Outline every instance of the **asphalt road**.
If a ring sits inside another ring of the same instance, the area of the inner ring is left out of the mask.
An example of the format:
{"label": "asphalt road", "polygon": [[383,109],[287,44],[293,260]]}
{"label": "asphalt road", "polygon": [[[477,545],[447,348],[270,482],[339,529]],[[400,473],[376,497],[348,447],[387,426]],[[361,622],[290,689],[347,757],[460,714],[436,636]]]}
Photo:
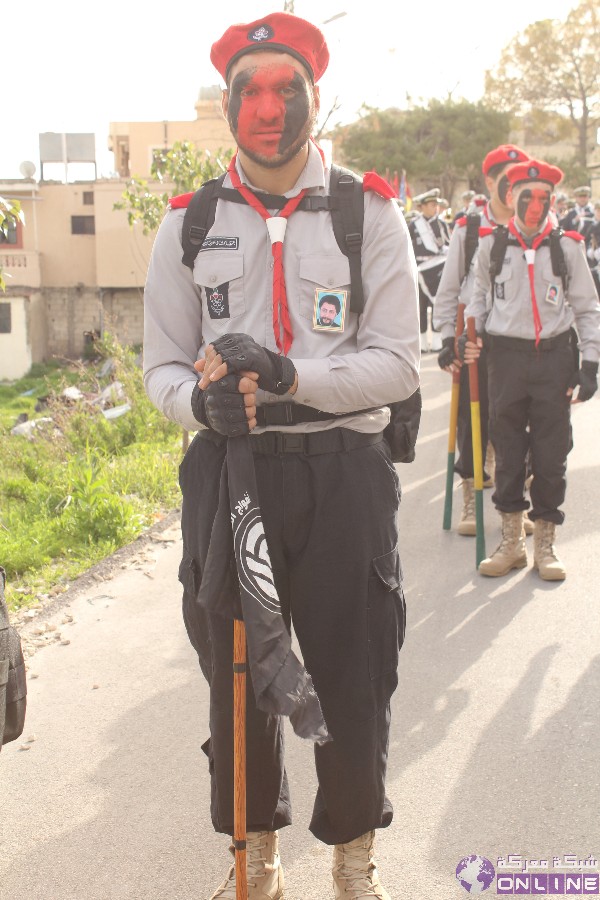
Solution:
{"label": "asphalt road", "polygon": [[[512,853],[528,859],[600,856],[600,744],[600,654],[598,642],[600,487],[598,476],[599,399],[573,408],[574,449],[569,459],[566,523],[559,531],[558,549],[570,573],[565,583],[543,583],[530,567],[498,580],[476,574],[474,539],[442,530],[450,383],[431,354],[422,363],[423,418],[416,462],[399,468],[404,493],[400,516],[401,546],[409,617],[406,643],[401,653],[400,686],[393,698],[388,790],[396,812],[392,826],[379,833],[377,858],[383,881],[394,900],[455,900],[466,894],[453,877],[457,863],[464,855],[481,854],[493,862]],[[165,541],[142,541],[44,609],[24,629],[27,639],[43,643],[29,660],[29,702],[24,739],[4,747],[0,757],[0,899],[5,900],[201,900],[209,896],[229,865],[224,837],[214,834],[210,823],[208,771],[200,746],[207,736],[207,691],[182,625],[177,570],[181,548],[178,528],[171,529]],[[316,900],[331,897],[330,852],[307,831],[315,788],[312,748],[288,731],[287,761],[295,814],[294,824],[280,834],[288,900]],[[485,491],[486,544],[489,552],[499,543],[499,520]],[[460,488],[456,479],[454,522],[460,514]]]}

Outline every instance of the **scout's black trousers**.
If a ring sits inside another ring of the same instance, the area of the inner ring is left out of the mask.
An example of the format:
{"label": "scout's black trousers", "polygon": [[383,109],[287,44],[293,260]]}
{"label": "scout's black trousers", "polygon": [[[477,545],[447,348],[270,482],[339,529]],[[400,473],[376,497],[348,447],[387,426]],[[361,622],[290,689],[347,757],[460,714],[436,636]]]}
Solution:
{"label": "scout's black trousers", "polygon": [[[469,365],[463,365],[460,372],[460,386],[456,443],[458,455],[454,468],[455,472],[465,479],[474,477],[474,467],[471,416],[469,374]],[[488,393],[487,352],[483,348],[478,361],[479,400],[481,427],[481,443],[484,462],[488,440],[488,418],[489,414]]]}
{"label": "scout's black trousers", "polygon": [[528,516],[533,520],[542,519],[558,524],[564,522],[564,513],[559,509],[565,500],[567,455],[572,448],[572,433],[570,417],[570,399],[565,395],[575,371],[575,363],[569,332],[542,342],[537,350],[533,341],[490,336],[488,343],[488,383],[490,410],[490,436],[496,455],[495,491],[492,499],[498,511],[513,512],[528,509],[529,503],[524,496],[527,451],[529,450],[532,481],[530,492],[532,509]]}
{"label": "scout's black trousers", "polygon": [[[293,623],[304,664],[311,676],[333,741],[314,748],[318,788],[309,830],[326,844],[347,842],[372,829],[390,824],[393,811],[385,792],[391,696],[397,685],[398,652],[405,635],[405,609],[398,552],[397,516],[400,492],[398,479],[384,440],[369,445],[335,452],[314,452],[254,453],[259,501],[277,590],[288,628]],[[211,813],[215,831],[233,833],[232,619],[206,610],[196,602],[216,508],[225,447],[197,434],[180,466],[184,555],[180,575],[184,587],[183,604],[184,622],[210,688],[210,740],[203,746],[209,760],[212,788]],[[249,831],[274,830],[291,823],[291,804],[284,762],[283,719],[257,710],[250,683],[247,700],[247,827]]]}

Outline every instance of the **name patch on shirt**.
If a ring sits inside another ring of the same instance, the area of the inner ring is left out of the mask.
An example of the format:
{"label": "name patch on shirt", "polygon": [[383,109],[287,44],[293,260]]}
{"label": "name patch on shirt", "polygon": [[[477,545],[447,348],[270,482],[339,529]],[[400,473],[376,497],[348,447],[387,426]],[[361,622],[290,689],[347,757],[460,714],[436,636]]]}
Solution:
{"label": "name patch on shirt", "polygon": [[207,250],[219,249],[222,250],[238,250],[239,246],[239,237],[211,236],[205,239],[201,245],[200,252]]}
{"label": "name patch on shirt", "polygon": [[225,283],[213,289],[205,287],[205,291],[208,311],[210,319],[219,319],[230,318],[228,294],[228,283]]}

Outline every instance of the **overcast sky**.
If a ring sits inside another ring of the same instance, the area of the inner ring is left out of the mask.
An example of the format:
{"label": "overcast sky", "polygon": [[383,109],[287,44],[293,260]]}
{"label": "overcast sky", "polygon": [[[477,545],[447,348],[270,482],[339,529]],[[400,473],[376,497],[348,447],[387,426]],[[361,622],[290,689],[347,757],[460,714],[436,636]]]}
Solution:
{"label": "overcast sky", "polygon": [[[3,3],[0,13],[3,69],[3,102],[0,117],[0,178],[18,178],[22,160],[34,161],[39,176],[39,132],[95,132],[99,175],[110,175],[112,159],[106,148],[109,121],[193,120],[199,88],[221,82],[209,59],[210,45],[233,22],[249,22],[285,5],[236,0],[228,2],[173,0],[158,6],[145,0],[97,0],[91,3],[72,0],[25,0]],[[425,0],[388,10],[389,0],[295,0],[295,14],[319,24],[343,11],[347,14],[323,25],[333,59],[321,82],[322,108],[329,109],[336,95],[343,105],[333,121],[352,121],[363,102],[374,107],[404,106],[407,93],[415,99],[462,97],[474,101],[482,96],[485,70],[495,65],[504,46],[531,22],[547,17],[565,19],[575,0],[503,0],[502,5],[484,4],[479,0]]]}

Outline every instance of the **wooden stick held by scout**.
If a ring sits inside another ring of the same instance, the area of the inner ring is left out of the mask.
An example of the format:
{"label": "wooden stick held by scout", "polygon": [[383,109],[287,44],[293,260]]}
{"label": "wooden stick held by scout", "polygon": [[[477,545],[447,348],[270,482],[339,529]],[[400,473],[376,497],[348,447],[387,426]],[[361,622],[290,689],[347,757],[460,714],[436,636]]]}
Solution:
{"label": "wooden stick held by scout", "polygon": [[234,619],[233,666],[233,686],[234,708],[233,734],[234,746],[234,827],[233,840],[235,855],[236,885],[236,900],[247,900],[247,894],[246,813],[246,637],[244,620]]}
{"label": "wooden stick held by scout", "polygon": [[[454,470],[460,389],[461,371],[452,371],[452,378],[448,443],[448,450],[445,499],[443,521],[443,530],[451,530],[454,477]],[[465,303],[459,303],[457,309],[457,316],[455,338],[455,354],[457,358],[456,341],[462,334],[464,330],[464,315]]]}
{"label": "wooden stick held by scout", "polygon": [[[476,358],[469,364],[469,380],[474,472],[475,506],[476,520],[476,568],[486,556],[483,511],[483,464],[479,391],[478,366]],[[474,317],[467,317],[467,337],[470,342],[477,344],[477,337]]]}

